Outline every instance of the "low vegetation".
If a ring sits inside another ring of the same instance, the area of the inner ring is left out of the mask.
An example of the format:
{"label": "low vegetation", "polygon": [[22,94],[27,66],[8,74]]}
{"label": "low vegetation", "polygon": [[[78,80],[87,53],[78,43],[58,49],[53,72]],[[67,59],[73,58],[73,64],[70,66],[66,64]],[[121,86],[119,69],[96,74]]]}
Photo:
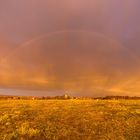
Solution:
{"label": "low vegetation", "polygon": [[140,140],[140,100],[89,100],[75,100],[77,99],[63,100],[6,100],[2,99],[0,102],[0,140]]}

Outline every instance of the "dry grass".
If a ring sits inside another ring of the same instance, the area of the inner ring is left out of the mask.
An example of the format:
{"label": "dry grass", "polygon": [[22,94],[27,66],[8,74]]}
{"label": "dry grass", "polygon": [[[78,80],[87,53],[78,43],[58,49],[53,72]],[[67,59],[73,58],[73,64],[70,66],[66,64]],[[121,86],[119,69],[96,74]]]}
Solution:
{"label": "dry grass", "polygon": [[95,100],[29,100],[0,100],[0,140],[140,140],[140,101],[132,100],[110,100],[106,101],[100,100],[99,101]]}

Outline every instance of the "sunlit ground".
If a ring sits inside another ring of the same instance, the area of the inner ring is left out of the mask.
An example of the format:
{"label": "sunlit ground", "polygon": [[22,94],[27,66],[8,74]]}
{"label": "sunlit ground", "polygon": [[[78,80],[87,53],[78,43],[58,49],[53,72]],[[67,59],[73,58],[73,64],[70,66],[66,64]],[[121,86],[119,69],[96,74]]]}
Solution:
{"label": "sunlit ground", "polygon": [[140,140],[140,100],[80,100],[0,100],[0,140]]}

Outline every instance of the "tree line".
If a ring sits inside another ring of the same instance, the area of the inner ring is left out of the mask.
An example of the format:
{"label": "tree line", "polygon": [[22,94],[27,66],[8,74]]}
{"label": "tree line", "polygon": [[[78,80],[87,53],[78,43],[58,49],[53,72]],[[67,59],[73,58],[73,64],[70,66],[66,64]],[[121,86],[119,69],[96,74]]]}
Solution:
{"label": "tree line", "polygon": [[41,97],[37,96],[39,97],[33,96],[8,96],[4,95],[2,96],[1,94],[0,99],[4,99],[19,100],[49,100],[53,99],[54,101],[54,99],[58,100],[62,100],[77,99],[84,100],[88,99],[103,100],[117,100],[121,99],[132,100],[140,100],[140,97],[134,96],[114,96],[98,97],[74,97],[67,95],[57,96],[51,97],[53,96],[43,96]]}

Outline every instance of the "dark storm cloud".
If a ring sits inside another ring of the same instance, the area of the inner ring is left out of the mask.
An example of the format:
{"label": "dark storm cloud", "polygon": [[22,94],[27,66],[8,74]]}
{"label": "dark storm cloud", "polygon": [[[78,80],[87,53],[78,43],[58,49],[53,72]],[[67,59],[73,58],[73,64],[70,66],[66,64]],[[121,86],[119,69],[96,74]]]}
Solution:
{"label": "dark storm cloud", "polygon": [[22,1],[14,0],[10,1],[10,0],[1,1],[0,14],[0,26],[1,32],[13,38],[18,40],[22,40],[34,37],[44,33],[58,30],[71,29],[80,29],[94,31],[103,33],[107,35],[112,35],[119,38],[123,39],[127,39],[133,37],[140,31],[139,26],[140,21],[139,14],[139,6],[140,2],[137,0],[122,0],[103,0],[105,1],[90,0],[86,1],[86,0],[80,1],[82,0],[73,0],[69,1],[61,0],[60,1],[54,0],[53,1],[49,0],[20,0]]}

